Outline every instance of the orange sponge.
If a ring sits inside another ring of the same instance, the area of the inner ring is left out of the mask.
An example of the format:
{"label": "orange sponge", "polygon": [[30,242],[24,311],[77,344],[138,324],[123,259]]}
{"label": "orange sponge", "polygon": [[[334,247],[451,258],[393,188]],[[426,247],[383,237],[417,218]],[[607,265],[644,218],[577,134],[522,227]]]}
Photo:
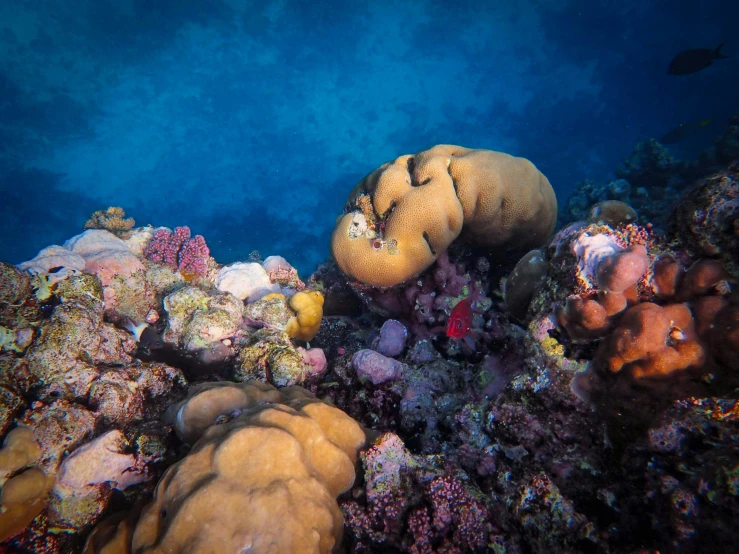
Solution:
{"label": "orange sponge", "polygon": [[596,356],[596,363],[605,367],[613,373],[627,371],[635,378],[656,377],[667,375],[677,371],[702,365],[705,356],[703,349],[695,339],[692,314],[685,304],[674,304],[663,307],[648,302],[644,302],[628,309],[613,332],[601,345]]}

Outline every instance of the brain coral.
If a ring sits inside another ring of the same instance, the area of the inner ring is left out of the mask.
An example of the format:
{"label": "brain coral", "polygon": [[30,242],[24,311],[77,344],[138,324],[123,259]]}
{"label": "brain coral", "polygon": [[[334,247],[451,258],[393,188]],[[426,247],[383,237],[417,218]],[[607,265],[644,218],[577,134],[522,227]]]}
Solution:
{"label": "brain coral", "polygon": [[404,155],[379,167],[362,180],[350,194],[346,212],[337,222],[331,241],[332,253],[342,271],[360,282],[379,287],[392,286],[412,277],[430,266],[459,235],[478,245],[503,251],[523,251],[542,244],[554,228],[557,215],[557,200],[548,179],[529,160],[490,150],[474,150],[452,145],[439,145],[414,155]]}
{"label": "brain coral", "polygon": [[318,400],[304,389],[289,387],[280,390],[261,384],[246,384],[203,386],[178,409],[177,420],[188,428],[188,421],[195,427],[185,434],[196,437],[205,421],[213,419],[219,412],[242,408],[241,414],[229,422],[207,428],[187,456],[168,470],[158,485],[154,500],[143,512],[133,536],[133,551],[139,553],[217,552],[222,553],[329,553],[339,548],[343,528],[342,515],[335,498],[350,488],[354,480],[354,467],[359,449],[365,441],[364,431],[357,423],[341,411]]}

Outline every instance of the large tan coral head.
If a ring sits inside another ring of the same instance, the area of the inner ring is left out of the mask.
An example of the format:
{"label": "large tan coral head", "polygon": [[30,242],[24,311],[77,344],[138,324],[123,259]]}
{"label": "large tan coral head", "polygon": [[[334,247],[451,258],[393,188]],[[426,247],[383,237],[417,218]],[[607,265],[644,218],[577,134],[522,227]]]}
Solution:
{"label": "large tan coral head", "polygon": [[555,226],[557,214],[557,201],[550,182],[530,161],[499,152],[448,145],[440,145],[413,155],[405,155],[383,165],[364,178],[351,192],[343,215],[338,219],[331,241],[332,254],[342,271],[354,279],[371,286],[390,287],[413,277],[428,267],[460,236],[473,244],[499,251],[524,251],[544,243]]}

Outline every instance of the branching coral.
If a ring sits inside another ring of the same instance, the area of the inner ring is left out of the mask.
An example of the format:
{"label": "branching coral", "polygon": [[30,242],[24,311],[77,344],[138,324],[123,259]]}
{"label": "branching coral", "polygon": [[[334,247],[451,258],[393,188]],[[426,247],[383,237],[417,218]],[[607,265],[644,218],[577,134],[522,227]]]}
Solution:
{"label": "branching coral", "polygon": [[188,280],[203,279],[208,271],[208,263],[210,252],[202,235],[197,235],[191,239],[191,232],[188,226],[174,228],[174,233],[166,229],[161,229],[156,232],[144,253],[145,257],[152,261],[165,264],[178,270]]}
{"label": "branching coral", "polygon": [[[553,229],[557,214],[557,202],[552,188],[545,176],[528,160],[493,151],[468,149],[456,146],[440,145],[414,155],[405,155],[383,165],[362,180],[350,194],[349,207],[359,205],[360,212],[347,212],[338,221],[331,240],[332,253],[342,271],[358,281],[372,286],[389,287],[404,281],[426,269],[463,233],[466,239],[481,246],[509,251],[524,251],[543,242]],[[372,198],[373,217],[367,217],[368,206],[363,197]]]}
{"label": "branching coral", "polygon": [[120,207],[110,207],[105,210],[96,210],[84,225],[84,229],[106,229],[120,238],[125,239],[129,238],[131,234],[131,230],[135,224],[135,220],[130,217],[125,219],[125,210]]}

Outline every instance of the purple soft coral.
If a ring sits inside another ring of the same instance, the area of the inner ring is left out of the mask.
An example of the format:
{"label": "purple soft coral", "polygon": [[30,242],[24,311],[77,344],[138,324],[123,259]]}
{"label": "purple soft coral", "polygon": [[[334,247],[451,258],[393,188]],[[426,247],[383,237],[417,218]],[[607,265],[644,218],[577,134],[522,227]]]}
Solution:
{"label": "purple soft coral", "polygon": [[191,233],[189,226],[176,227],[173,233],[166,228],[158,230],[154,235],[144,254],[147,259],[159,263],[163,263],[182,272],[187,275],[202,278],[207,274],[208,267],[207,263],[210,253],[203,236],[199,234],[190,239]]}

